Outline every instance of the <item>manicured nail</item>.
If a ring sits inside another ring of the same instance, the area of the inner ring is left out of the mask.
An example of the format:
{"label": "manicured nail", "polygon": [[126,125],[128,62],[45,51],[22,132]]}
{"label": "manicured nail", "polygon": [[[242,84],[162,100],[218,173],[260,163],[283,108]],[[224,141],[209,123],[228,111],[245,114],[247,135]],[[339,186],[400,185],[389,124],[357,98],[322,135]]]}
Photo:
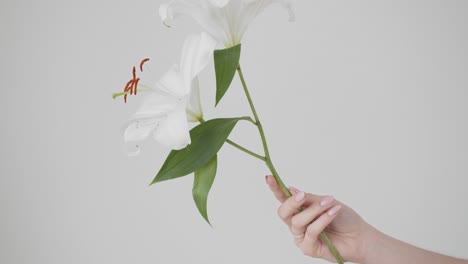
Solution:
{"label": "manicured nail", "polygon": [[296,188],[291,186],[290,188],[289,186],[289,190],[294,193],[299,193],[300,191],[300,190]]}
{"label": "manicured nail", "polygon": [[340,205],[336,205],[327,212],[329,216],[333,216],[343,207]]}
{"label": "manicured nail", "polygon": [[299,193],[298,192],[294,198],[296,202],[299,202],[303,200],[305,196],[305,193],[301,191]]}
{"label": "manicured nail", "polygon": [[324,197],[320,202],[320,204],[323,208],[324,207],[328,205],[332,202],[334,201],[334,197],[332,196],[328,196]]}

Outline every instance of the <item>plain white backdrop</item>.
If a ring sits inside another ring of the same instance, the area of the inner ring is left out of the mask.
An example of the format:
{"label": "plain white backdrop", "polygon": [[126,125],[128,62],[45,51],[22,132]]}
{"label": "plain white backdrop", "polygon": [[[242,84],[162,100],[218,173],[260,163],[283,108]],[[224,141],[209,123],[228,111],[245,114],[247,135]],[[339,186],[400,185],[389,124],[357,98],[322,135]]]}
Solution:
{"label": "plain white backdrop", "polygon": [[[0,4],[0,108],[2,119],[0,143],[0,262],[17,264],[38,263],[240,263],[323,263],[303,256],[293,244],[291,235],[276,215],[277,204],[263,181],[268,169],[263,164],[227,145],[220,152],[218,174],[210,196],[208,208],[213,227],[209,227],[198,214],[191,197],[192,175],[148,187],[169,151],[149,139],[139,157],[129,159],[122,150],[121,126],[137,108],[141,98],[131,98],[127,104],[111,98],[112,93],[120,91],[130,76],[131,67],[147,56],[158,62],[155,72],[161,74],[178,61],[183,40],[188,33],[202,31],[191,19],[180,19],[170,30],[162,25],[156,12],[163,1],[136,0],[66,1],[50,0],[40,1],[2,0]],[[468,259],[468,194],[466,190],[468,171],[468,2],[462,0],[344,1],[296,1],[296,23],[287,23],[287,14],[278,6],[270,6],[251,26],[244,37],[241,64],[267,134],[274,162],[286,183],[309,192],[333,195],[356,210],[369,222],[385,233],[424,248]],[[206,119],[250,114],[237,78],[218,108],[214,108],[214,73],[212,63],[200,78]],[[230,138],[260,152],[261,146],[255,129],[247,124],[240,124]]]}

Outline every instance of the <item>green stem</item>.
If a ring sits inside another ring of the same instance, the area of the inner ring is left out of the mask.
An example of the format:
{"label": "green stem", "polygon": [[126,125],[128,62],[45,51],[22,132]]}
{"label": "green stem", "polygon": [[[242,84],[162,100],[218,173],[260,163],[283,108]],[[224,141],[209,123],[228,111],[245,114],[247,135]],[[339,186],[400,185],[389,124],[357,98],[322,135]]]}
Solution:
{"label": "green stem", "polygon": [[235,147],[240,150],[250,155],[263,161],[267,160],[266,159],[266,158],[251,151],[243,147],[232,141],[228,139],[227,138],[226,142],[234,147]]}
{"label": "green stem", "polygon": [[[286,196],[288,197],[292,196],[292,195],[280,177],[273,164],[270,155],[265,135],[262,125],[260,121],[254,105],[247,87],[240,65],[238,65],[237,70],[239,76],[245,93],[251,109],[255,119],[255,123],[258,129],[262,142],[265,154],[265,162],[268,168],[269,168],[275,179]],[[324,242],[325,242],[338,263],[343,264],[343,260],[341,256],[333,244],[324,232],[321,232],[320,236]]]}
{"label": "green stem", "polygon": [[341,256],[337,249],[336,248],[328,237],[325,232],[321,232],[320,235],[321,239],[326,243],[329,248],[329,249],[335,258],[337,262],[337,263],[342,264],[344,263],[344,261]]}
{"label": "green stem", "polygon": [[125,95],[130,93],[130,91],[125,91],[127,92],[123,92],[115,93],[112,95],[113,99],[117,98],[117,97]]}
{"label": "green stem", "polygon": [[259,133],[261,137],[262,143],[264,149],[265,155],[266,161],[265,159],[266,164],[272,173],[274,178],[279,184],[283,192],[289,197],[292,196],[290,192],[283,182],[276,170],[271,160],[271,159],[266,139],[265,134],[254,105],[247,87],[242,71],[240,65],[238,65],[237,69],[243,88],[249,103],[251,109],[255,119],[255,123],[258,129]]}

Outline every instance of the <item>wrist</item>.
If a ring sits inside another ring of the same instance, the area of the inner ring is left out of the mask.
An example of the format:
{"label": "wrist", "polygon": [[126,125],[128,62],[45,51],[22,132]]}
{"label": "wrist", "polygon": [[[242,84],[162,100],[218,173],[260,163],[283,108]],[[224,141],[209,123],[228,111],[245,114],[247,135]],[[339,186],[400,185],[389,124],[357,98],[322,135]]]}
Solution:
{"label": "wrist", "polygon": [[356,263],[366,264],[369,263],[375,263],[374,255],[375,257],[379,254],[375,251],[379,249],[380,245],[384,239],[384,234],[379,231],[368,223],[366,223],[361,233],[360,241],[356,256]]}

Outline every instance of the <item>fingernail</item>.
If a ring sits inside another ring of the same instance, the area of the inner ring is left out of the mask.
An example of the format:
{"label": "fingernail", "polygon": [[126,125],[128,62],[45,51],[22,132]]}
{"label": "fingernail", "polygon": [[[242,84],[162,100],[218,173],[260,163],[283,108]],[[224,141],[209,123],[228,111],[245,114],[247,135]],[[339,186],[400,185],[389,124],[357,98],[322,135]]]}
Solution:
{"label": "fingernail", "polygon": [[303,192],[299,192],[299,194],[298,192],[294,198],[296,202],[299,202],[303,200],[305,196],[305,193]]}
{"label": "fingernail", "polygon": [[320,202],[320,204],[323,208],[324,207],[328,205],[333,201],[334,201],[334,197],[332,196],[328,196],[324,197]]}
{"label": "fingernail", "polygon": [[299,193],[300,191],[300,190],[296,188],[291,186],[290,188],[289,186],[289,190],[293,192],[294,193]]}
{"label": "fingernail", "polygon": [[341,205],[337,205],[335,206],[328,211],[328,215],[330,216],[334,216],[342,207]]}

